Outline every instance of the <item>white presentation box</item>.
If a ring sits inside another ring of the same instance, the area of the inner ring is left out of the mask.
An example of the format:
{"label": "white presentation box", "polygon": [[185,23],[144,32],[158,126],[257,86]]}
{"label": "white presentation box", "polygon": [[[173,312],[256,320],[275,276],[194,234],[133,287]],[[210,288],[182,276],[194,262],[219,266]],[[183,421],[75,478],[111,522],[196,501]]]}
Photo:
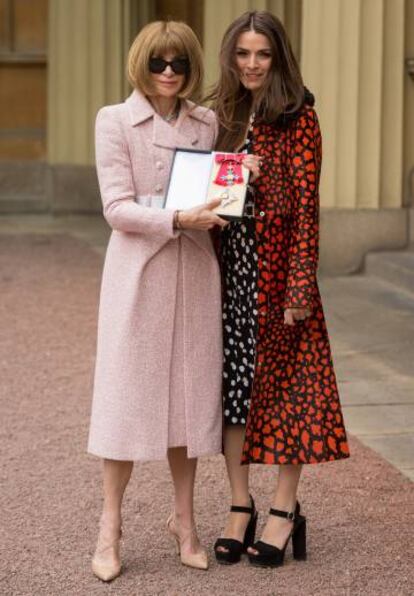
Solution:
{"label": "white presentation box", "polygon": [[169,209],[184,210],[206,203],[213,199],[221,199],[221,203],[214,211],[224,219],[235,220],[242,218],[250,172],[243,164],[243,160],[246,154],[196,150],[177,148],[174,155],[164,207]]}

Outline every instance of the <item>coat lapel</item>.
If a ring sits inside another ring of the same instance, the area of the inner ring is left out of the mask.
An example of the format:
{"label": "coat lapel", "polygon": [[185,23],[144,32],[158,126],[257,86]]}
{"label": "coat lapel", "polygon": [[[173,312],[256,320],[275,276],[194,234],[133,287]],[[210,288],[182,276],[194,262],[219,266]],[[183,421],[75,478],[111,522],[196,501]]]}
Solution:
{"label": "coat lapel", "polygon": [[184,101],[178,119],[175,126],[171,126],[158,115],[151,104],[148,99],[135,89],[127,99],[126,103],[128,107],[131,125],[136,127],[150,119],[153,119],[153,130],[152,141],[154,145],[161,147],[173,149],[178,147],[193,148],[197,148],[199,141],[199,132],[195,122],[200,118],[193,113],[191,102]]}
{"label": "coat lapel", "polygon": [[175,126],[172,126],[163,120],[158,114],[154,114],[153,139],[153,144],[162,147],[174,149],[178,147],[187,148],[197,148],[199,140],[199,134],[194,120],[190,114],[189,106],[184,102]]}

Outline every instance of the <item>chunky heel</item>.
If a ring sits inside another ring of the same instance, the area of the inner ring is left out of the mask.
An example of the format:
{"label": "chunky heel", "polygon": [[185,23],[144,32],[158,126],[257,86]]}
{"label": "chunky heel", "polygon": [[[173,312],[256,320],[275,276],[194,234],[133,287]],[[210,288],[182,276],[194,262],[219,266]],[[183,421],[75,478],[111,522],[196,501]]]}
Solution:
{"label": "chunky heel", "polygon": [[295,560],[306,560],[307,556],[306,543],[306,519],[302,516],[299,517],[302,518],[298,520],[297,525],[292,535],[292,542],[293,556]]}
{"label": "chunky heel", "polygon": [[246,530],[243,543],[243,552],[246,553],[248,548],[254,544],[258,518],[258,514],[256,510],[254,514],[251,518],[247,527]]}

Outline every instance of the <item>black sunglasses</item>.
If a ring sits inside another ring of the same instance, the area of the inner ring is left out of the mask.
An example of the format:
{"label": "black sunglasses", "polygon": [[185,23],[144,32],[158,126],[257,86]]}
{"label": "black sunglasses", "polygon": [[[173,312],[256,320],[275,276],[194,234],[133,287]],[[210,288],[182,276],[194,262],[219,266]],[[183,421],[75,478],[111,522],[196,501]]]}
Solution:
{"label": "black sunglasses", "polygon": [[167,61],[162,58],[156,57],[152,57],[149,61],[149,69],[151,73],[158,74],[163,73],[167,66],[171,66],[171,68],[175,74],[187,74],[190,69],[190,64],[188,58],[175,58],[171,61]]}

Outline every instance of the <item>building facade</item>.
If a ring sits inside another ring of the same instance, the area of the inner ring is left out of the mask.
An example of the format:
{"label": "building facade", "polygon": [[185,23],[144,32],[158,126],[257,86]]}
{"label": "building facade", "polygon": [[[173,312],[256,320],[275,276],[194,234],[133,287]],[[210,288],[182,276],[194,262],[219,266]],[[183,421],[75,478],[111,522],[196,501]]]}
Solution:
{"label": "building facade", "polygon": [[359,270],[366,252],[386,248],[403,248],[408,242],[410,209],[414,204],[414,0],[225,0],[0,0],[0,213],[20,212],[93,213],[101,210],[94,167],[93,133],[95,114],[102,105],[122,101],[130,92],[125,75],[125,57],[132,39],[144,24],[160,17],[187,21],[198,34],[205,50],[207,85],[216,78],[218,49],[224,29],[237,16],[249,9],[269,9],[284,22],[301,65],[305,82],[315,95],[323,135],[324,155],[321,195],[322,212],[321,255],[323,270],[344,273]]}

